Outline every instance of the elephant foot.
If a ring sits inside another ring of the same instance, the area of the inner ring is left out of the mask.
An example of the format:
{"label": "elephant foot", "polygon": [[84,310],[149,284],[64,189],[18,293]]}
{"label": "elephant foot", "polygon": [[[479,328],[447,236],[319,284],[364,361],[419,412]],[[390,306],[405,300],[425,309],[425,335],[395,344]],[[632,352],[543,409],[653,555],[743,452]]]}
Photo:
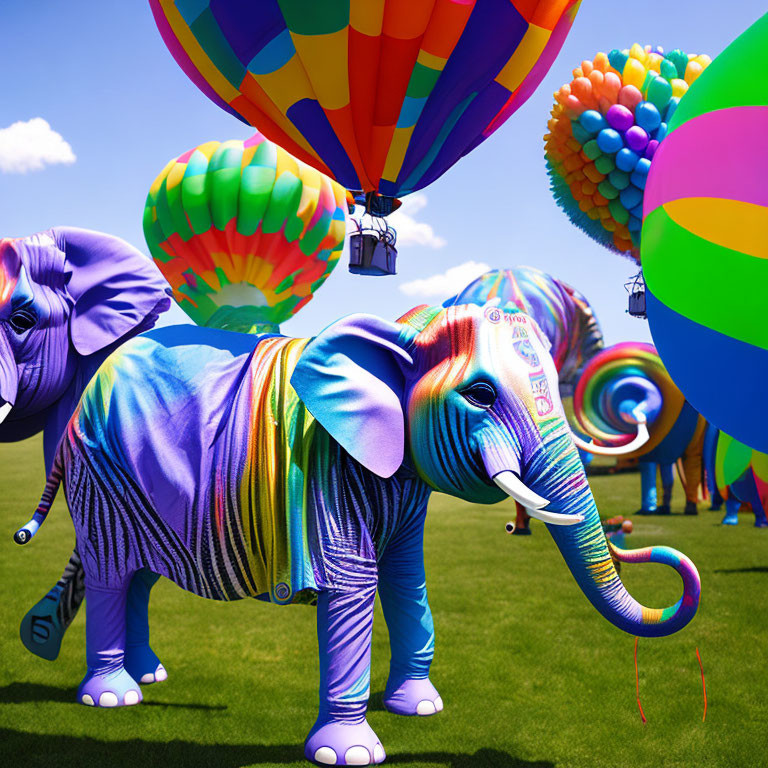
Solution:
{"label": "elephant foot", "polygon": [[726,514],[723,519],[721,525],[727,525],[734,526],[738,524],[738,515],[734,513],[735,514]]}
{"label": "elephant foot", "polygon": [[684,515],[698,515],[697,505],[693,502],[686,502],[684,510]]}
{"label": "elephant foot", "polygon": [[528,527],[517,527],[512,531],[512,535],[531,535],[531,529]]}
{"label": "elephant foot", "polygon": [[143,697],[139,686],[134,679],[124,668],[120,667],[116,671],[104,674],[89,670],[78,689],[77,696],[78,702],[90,706],[109,707],[128,706],[140,703]]}
{"label": "elephant foot", "polygon": [[167,679],[168,674],[160,660],[148,645],[128,646],[125,651],[124,668],[132,678],[142,684],[151,684],[157,682],[162,682]]}
{"label": "elephant foot", "polygon": [[62,589],[56,586],[32,608],[25,615],[20,626],[20,637],[23,644],[30,652],[44,659],[52,661],[57,658],[65,631],[58,618],[58,602]]}
{"label": "elephant foot", "polygon": [[653,510],[647,510],[643,508],[641,508],[635,512],[635,516],[636,515],[646,516],[655,514],[655,509]]}
{"label": "elephant foot", "polygon": [[662,504],[657,507],[655,511],[655,515],[670,515],[671,513],[670,504]]}
{"label": "elephant foot", "polygon": [[761,528],[768,528],[768,520],[764,519],[760,520],[756,520],[754,527]]}
{"label": "elephant foot", "polygon": [[443,703],[439,694],[429,679],[400,679],[388,682],[383,699],[383,704],[388,711],[400,715],[411,716],[415,715],[426,716],[435,714],[443,710]]}
{"label": "elephant foot", "polygon": [[305,744],[305,757],[312,762],[322,765],[368,765],[382,763],[387,756],[378,738],[365,719],[358,723],[349,723],[333,720],[320,725],[316,723],[309,735]]}

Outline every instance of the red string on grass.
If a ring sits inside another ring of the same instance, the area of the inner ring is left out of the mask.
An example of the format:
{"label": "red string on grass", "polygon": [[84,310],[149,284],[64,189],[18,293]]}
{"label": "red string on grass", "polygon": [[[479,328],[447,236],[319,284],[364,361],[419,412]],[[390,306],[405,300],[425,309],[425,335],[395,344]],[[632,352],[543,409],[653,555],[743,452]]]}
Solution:
{"label": "red string on grass", "polygon": [[707,699],[705,679],[703,667],[698,647],[696,647],[696,654],[700,668],[702,681],[703,694],[704,704],[704,708],[703,713],[702,722],[704,722],[706,718],[707,708]]}
{"label": "red string on grass", "polygon": [[634,647],[634,658],[636,681],[636,698],[643,724],[647,723],[643,710],[640,699],[639,692],[639,675],[638,670],[637,657],[638,637],[636,637]]}

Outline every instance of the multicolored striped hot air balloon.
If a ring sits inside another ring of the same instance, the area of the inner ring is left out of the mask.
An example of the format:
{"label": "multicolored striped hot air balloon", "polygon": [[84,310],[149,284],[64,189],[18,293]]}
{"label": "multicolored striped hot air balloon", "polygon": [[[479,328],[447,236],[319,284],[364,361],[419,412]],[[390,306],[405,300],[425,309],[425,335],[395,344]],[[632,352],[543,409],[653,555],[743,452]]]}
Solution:
{"label": "multicolored striped hot air balloon", "polygon": [[233,0],[149,0],[157,25],[172,55],[187,74],[211,100],[347,188],[396,197],[425,187],[488,137],[527,100],[548,71],[572,24],[581,0],[438,0],[429,3],[394,0],[264,0],[248,3]]}
{"label": "multicolored striped hot air balloon", "polygon": [[[767,14],[724,50],[690,88],[670,123],[669,134],[654,158],[646,189],[642,238],[642,265],[647,285],[647,313],[654,342],[672,378],[693,406],[710,422],[742,442],[762,452],[768,452],[768,143],[768,94],[764,65],[768,48],[768,18]],[[719,377],[702,374],[702,360],[718,360],[729,372],[727,388]]]}
{"label": "multicolored striped hot air balloon", "polygon": [[273,332],[306,304],[332,271],[341,255],[345,234],[346,192],[341,186],[257,133],[246,141],[207,142],[170,161],[151,186],[144,212],[144,234],[153,257],[171,286],[181,307],[197,324],[248,332]]}

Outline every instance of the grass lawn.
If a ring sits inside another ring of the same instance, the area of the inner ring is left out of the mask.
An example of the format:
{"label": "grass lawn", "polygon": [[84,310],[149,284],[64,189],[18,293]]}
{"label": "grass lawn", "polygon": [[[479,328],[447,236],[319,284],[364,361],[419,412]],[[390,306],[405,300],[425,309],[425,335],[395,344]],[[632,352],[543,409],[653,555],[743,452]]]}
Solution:
{"label": "grass lawn", "polygon": [[[439,495],[433,496],[426,535],[427,576],[437,635],[437,648],[431,678],[443,696],[446,711],[432,718],[404,718],[386,713],[380,704],[389,658],[385,623],[377,611],[374,638],[370,723],[382,740],[392,765],[462,768],[586,768],[738,766],[768,766],[768,531],[754,529],[747,514],[736,529],[719,527],[720,513],[704,511],[696,518],[682,516],[683,493],[676,488],[675,514],[668,518],[636,518],[629,545],[665,544],[681,549],[695,561],[704,583],[699,613],[690,626],[672,638],[639,641],[640,694],[648,722],[643,726],[636,704],[632,638],[609,625],[582,596],[543,525],[534,521],[532,537],[507,537],[503,524],[513,516],[512,504],[481,508]],[[70,629],[54,664],[29,655],[18,640],[18,625],[25,612],[58,579],[74,543],[71,521],[61,499],[35,541],[21,549],[12,542],[12,532],[30,517],[43,486],[40,440],[0,448],[0,766],[88,767],[159,766],[163,768],[303,765],[303,740],[315,717],[318,673],[314,609],[302,606],[281,607],[249,601],[228,604],[202,600],[163,580],[154,588],[151,608],[153,645],[169,672],[168,682],[144,687],[144,705],[116,710],[90,709],[75,703],[75,690],[84,673],[84,610]],[[669,568],[625,565],[623,575],[631,592],[646,605],[662,607],[679,598],[679,579]],[[639,475],[597,476],[591,481],[602,515],[628,514],[638,507]],[[702,723],[702,690],[695,649],[700,647],[710,706]]]}

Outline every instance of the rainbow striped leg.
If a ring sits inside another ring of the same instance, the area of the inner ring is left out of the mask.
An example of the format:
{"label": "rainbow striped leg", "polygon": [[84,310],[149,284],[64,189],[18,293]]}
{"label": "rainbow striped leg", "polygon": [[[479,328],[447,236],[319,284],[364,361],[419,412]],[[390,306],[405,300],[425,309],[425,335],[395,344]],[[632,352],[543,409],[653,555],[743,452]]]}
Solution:
{"label": "rainbow striped leg", "polygon": [[429,671],[434,653],[434,626],[428,601],[423,560],[423,517],[417,530],[403,535],[387,547],[379,565],[379,593],[389,633],[391,654],[390,672],[384,696],[384,706],[391,712],[403,715],[431,715],[442,710],[443,704],[437,691],[429,680]]}
{"label": "rainbow striped leg", "polygon": [[317,621],[320,667],[320,702],[318,719],[307,737],[305,752],[307,759],[324,764],[347,765],[362,765],[382,762],[385,757],[383,747],[365,718],[369,693],[371,641],[376,582],[361,588],[347,591],[323,591],[318,594]]}

